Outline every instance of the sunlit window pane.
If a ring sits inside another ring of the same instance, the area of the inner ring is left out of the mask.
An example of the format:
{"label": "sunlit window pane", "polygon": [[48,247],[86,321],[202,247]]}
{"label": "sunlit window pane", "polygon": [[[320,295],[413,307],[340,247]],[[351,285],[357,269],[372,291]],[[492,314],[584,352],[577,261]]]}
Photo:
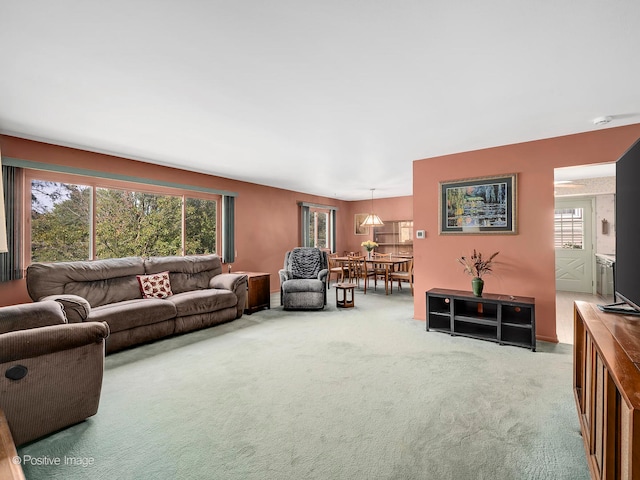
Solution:
{"label": "sunlit window pane", "polygon": [[103,188],[98,188],[96,194],[96,258],[114,258],[130,256],[156,256],[177,255],[181,254],[181,222],[182,216],[181,197]]}
{"label": "sunlit window pane", "polygon": [[186,226],[186,235],[185,254],[207,254],[216,253],[216,227],[217,201],[193,198],[186,198],[186,214],[185,218]]}
{"label": "sunlit window pane", "polygon": [[310,212],[309,237],[309,245],[319,248],[329,248],[329,213],[325,211],[311,209]]}
{"label": "sunlit window pane", "polygon": [[555,221],[554,225],[555,235],[555,247],[567,249],[584,249],[584,217],[582,208],[571,208],[567,209],[555,209]]}
{"label": "sunlit window pane", "polygon": [[31,261],[45,262],[75,260],[87,260],[90,256],[90,210],[91,188],[87,186],[40,180],[31,180]]}

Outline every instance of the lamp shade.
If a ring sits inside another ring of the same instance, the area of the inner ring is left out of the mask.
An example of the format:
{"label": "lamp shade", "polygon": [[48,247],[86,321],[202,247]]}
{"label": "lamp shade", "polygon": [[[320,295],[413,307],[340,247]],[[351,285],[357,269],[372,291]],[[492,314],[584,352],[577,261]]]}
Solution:
{"label": "lamp shade", "polygon": [[380,226],[384,225],[384,224],[380,218],[376,215],[372,213],[365,218],[365,219],[362,224],[362,226]]}
{"label": "lamp shade", "polygon": [[382,221],[377,215],[373,213],[373,193],[375,189],[371,188],[371,212],[365,219],[362,224],[362,226],[370,227],[381,226],[385,224]]}

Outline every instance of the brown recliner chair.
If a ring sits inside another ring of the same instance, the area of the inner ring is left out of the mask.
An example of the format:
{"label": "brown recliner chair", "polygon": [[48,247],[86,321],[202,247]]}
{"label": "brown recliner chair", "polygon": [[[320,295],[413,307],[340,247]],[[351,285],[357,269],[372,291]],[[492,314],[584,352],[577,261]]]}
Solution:
{"label": "brown recliner chair", "polygon": [[62,304],[52,300],[0,308],[0,409],[4,412],[15,444],[20,445],[84,420],[97,412],[103,377],[105,342],[110,330],[106,323],[92,322],[68,324]]}

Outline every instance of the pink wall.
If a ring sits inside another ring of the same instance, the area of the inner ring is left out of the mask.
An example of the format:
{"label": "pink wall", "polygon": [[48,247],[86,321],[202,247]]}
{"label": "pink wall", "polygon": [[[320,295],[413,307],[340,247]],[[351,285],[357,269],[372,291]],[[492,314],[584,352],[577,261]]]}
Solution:
{"label": "pink wall", "polygon": [[[414,318],[425,320],[426,302],[425,291],[435,287],[469,290],[471,277],[463,273],[455,258],[470,253],[474,248],[487,255],[499,250],[494,274],[485,278],[485,292],[535,297],[538,339],[556,342],[555,313],[555,255],[553,243],[554,180],[554,168],[568,166],[615,161],[640,135],[640,124],[634,125],[444,156],[414,162],[413,175],[414,230],[423,229],[428,233],[425,240],[414,240],[416,298],[414,302]],[[438,235],[438,203],[439,181],[507,174],[518,173],[517,235]]]}
{"label": "pink wall", "polygon": [[[348,202],[259,185],[131,160],[7,136],[0,136],[0,148],[4,156],[46,163],[115,173],[158,180],[237,192],[236,207],[236,260],[232,266],[233,270],[262,271],[271,273],[271,291],[279,291],[278,271],[282,266],[285,251],[299,245],[299,209],[297,202],[302,201],[339,207],[339,220],[348,209]],[[0,305],[6,305],[29,302],[24,280],[12,282],[0,283]],[[338,249],[345,249],[347,240],[341,232],[348,230],[339,226]]]}

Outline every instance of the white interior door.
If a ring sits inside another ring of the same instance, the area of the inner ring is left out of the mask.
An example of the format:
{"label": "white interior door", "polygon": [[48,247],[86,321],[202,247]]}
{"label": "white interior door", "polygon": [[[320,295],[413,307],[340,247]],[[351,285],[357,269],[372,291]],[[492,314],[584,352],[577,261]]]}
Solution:
{"label": "white interior door", "polygon": [[556,290],[589,293],[594,293],[594,264],[595,260],[593,246],[593,198],[564,198],[555,200],[555,235],[556,269]]}

